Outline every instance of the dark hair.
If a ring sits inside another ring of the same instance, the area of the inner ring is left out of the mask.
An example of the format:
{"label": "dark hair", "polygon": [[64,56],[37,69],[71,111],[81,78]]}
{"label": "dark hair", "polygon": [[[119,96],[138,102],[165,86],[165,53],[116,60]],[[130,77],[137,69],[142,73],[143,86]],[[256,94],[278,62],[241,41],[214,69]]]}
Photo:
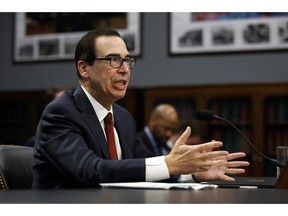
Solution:
{"label": "dark hair", "polygon": [[82,77],[79,73],[77,66],[79,60],[83,60],[89,64],[90,64],[91,66],[94,61],[96,56],[95,43],[95,39],[101,36],[114,36],[121,37],[119,33],[115,30],[114,29],[102,28],[99,28],[92,30],[87,33],[81,38],[76,47],[75,52],[75,57],[74,59],[77,71],[77,75],[80,79]]}

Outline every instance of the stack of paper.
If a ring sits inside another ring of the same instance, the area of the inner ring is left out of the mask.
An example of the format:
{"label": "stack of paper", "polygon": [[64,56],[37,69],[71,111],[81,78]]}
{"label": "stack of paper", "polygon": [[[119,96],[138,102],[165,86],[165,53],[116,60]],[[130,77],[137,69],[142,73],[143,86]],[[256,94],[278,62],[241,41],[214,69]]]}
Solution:
{"label": "stack of paper", "polygon": [[104,188],[134,188],[153,189],[189,189],[193,190],[210,189],[214,189],[218,187],[218,185],[211,184],[193,183],[169,183],[151,182],[128,182],[124,183],[105,183],[99,184]]}

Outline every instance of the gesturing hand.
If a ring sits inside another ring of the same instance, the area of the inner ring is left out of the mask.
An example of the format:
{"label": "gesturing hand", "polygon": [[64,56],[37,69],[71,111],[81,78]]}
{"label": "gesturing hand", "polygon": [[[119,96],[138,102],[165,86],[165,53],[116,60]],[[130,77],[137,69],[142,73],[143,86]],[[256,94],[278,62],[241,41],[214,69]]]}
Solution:
{"label": "gesturing hand", "polygon": [[221,147],[223,143],[219,141],[213,141],[202,144],[196,145],[186,145],[187,140],[191,133],[191,129],[192,128],[188,127],[179,138],[176,142],[171,151],[165,158],[166,163],[168,167],[170,174],[189,174],[199,172],[205,172],[215,167],[228,167],[227,161],[228,151],[212,151],[213,149]]}
{"label": "gesturing hand", "polygon": [[236,153],[232,153],[225,157],[228,162],[227,165],[222,165],[213,167],[207,171],[203,172],[199,172],[192,175],[198,179],[196,180],[202,181],[221,180],[230,181],[234,181],[236,180],[232,177],[231,177],[226,174],[241,174],[245,173],[245,169],[238,167],[245,167],[249,166],[249,162],[245,161],[231,161],[238,158],[242,158],[246,156],[246,154],[242,152],[238,152]]}

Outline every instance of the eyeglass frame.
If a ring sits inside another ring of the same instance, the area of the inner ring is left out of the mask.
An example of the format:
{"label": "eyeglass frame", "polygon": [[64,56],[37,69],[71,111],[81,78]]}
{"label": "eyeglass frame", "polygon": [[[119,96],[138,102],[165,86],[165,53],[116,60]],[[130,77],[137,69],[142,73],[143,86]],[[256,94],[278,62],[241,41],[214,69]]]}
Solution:
{"label": "eyeglass frame", "polygon": [[[127,65],[129,69],[133,69],[135,67],[136,63],[136,58],[129,56],[128,56],[124,58],[123,58],[119,56],[108,56],[110,57],[96,58],[94,59],[97,60],[104,60],[108,61],[109,59],[110,63],[110,66],[113,68],[119,68],[123,65],[124,61]],[[121,59],[121,63],[118,67],[112,66],[112,59],[115,58]],[[131,59],[134,60],[134,64],[132,68],[130,64],[130,62],[128,65],[126,61],[129,57],[130,61]]]}

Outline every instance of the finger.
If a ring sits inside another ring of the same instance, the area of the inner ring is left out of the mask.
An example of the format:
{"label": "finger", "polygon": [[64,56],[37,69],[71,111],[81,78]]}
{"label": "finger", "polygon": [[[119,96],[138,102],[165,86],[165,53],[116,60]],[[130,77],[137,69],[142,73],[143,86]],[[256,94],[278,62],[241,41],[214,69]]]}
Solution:
{"label": "finger", "polygon": [[228,164],[228,168],[242,167],[246,167],[249,166],[249,162],[245,161],[229,161]]}
{"label": "finger", "polygon": [[222,175],[220,178],[220,180],[229,181],[230,182],[234,182],[235,180],[235,178],[225,175]]}
{"label": "finger", "polygon": [[247,155],[243,152],[238,152],[234,153],[230,153],[227,158],[228,161],[233,160],[238,158],[242,158],[246,156]]}
{"label": "finger", "polygon": [[175,146],[178,145],[185,144],[187,141],[191,133],[191,128],[188,126],[184,132],[182,134],[177,140],[175,144]]}
{"label": "finger", "polygon": [[[225,160],[209,160],[205,161],[201,161],[203,162],[199,164],[199,171],[206,171],[214,167],[223,167],[221,166],[227,167],[227,161]],[[225,168],[223,171],[225,172]]]}
{"label": "finger", "polygon": [[205,160],[216,160],[214,161],[218,160],[225,161],[227,162],[227,158],[229,154],[229,152],[225,151],[210,151],[208,152],[202,152],[202,158]]}
{"label": "finger", "polygon": [[197,145],[194,146],[198,146],[199,151],[204,152],[208,151],[212,151],[213,149],[221,147],[224,144],[220,141],[213,141],[205,143]]}
{"label": "finger", "polygon": [[228,168],[225,173],[228,174],[233,174],[231,175],[236,174],[241,174],[245,173],[245,169],[239,168]]}

